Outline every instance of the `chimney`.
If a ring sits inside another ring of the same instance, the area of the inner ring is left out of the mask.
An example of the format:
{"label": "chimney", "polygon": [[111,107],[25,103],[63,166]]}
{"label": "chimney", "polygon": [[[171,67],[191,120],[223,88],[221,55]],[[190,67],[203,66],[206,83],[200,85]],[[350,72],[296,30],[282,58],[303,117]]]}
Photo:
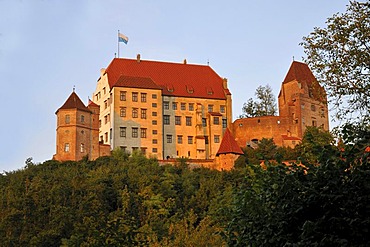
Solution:
{"label": "chimney", "polygon": [[139,64],[141,60],[140,59],[141,55],[140,57],[140,54],[137,54],[137,61]]}
{"label": "chimney", "polygon": [[187,60],[185,58],[183,61],[184,64],[187,64]]}
{"label": "chimney", "polygon": [[227,82],[227,78],[223,78],[223,88],[226,89],[227,89],[227,85],[228,87]]}
{"label": "chimney", "polygon": [[105,74],[106,70],[107,69],[103,68],[101,69],[100,70],[100,77],[101,77]]}

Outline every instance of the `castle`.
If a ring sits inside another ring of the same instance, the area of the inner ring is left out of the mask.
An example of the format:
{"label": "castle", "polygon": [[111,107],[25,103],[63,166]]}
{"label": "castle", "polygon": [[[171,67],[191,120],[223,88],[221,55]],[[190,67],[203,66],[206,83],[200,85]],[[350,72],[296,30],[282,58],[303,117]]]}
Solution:
{"label": "castle", "polygon": [[57,110],[57,151],[53,159],[62,160],[78,160],[85,156],[92,160],[109,153],[117,147],[130,153],[139,151],[148,157],[154,157],[164,161],[184,157],[217,169],[231,169],[234,161],[242,152],[239,147],[252,146],[263,138],[274,138],[275,143],[280,146],[293,146],[299,143],[307,125],[321,126],[328,131],[328,112],[325,91],[319,84],[306,64],[294,60],[282,84],[278,99],[279,103],[279,116],[272,116],[238,119],[232,123],[232,98],[225,78],[221,78],[210,66],[189,64],[185,61],[181,63],[176,63],[142,60],[139,54],[136,59],[115,58],[106,69],[102,69],[92,99],[86,107],[74,91],[62,107]]}

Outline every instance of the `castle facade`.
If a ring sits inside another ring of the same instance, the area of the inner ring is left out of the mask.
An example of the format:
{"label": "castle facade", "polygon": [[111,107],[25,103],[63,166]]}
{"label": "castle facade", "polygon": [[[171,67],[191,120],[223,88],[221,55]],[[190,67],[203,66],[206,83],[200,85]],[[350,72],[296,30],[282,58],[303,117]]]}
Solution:
{"label": "castle facade", "polygon": [[139,54],[136,59],[114,58],[106,69],[102,69],[92,99],[86,107],[74,92],[57,112],[57,152],[54,158],[58,160],[78,160],[87,155],[90,160],[108,154],[111,149],[120,148],[130,153],[139,151],[149,157],[154,157],[164,161],[182,157],[202,163],[213,161],[212,167],[218,169],[231,169],[236,158],[243,153],[239,147],[254,146],[263,138],[273,138],[277,146],[289,146],[293,147],[301,141],[306,126],[322,126],[325,130],[329,129],[327,104],[325,91],[319,84],[306,64],[294,61],[291,66],[282,84],[278,99],[279,105],[279,116],[270,116],[238,119],[232,122],[232,98],[225,78],[221,78],[210,66],[187,64],[186,60],[182,63],[176,63],[141,60]]}

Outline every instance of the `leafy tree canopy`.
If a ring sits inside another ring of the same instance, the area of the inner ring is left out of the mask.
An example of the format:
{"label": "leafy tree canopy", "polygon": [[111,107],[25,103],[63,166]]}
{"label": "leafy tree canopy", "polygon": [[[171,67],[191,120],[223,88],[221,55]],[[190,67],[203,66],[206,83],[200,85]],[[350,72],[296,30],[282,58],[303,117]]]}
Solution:
{"label": "leafy tree canopy", "polygon": [[370,8],[370,1],[368,0],[363,2],[351,1],[345,13],[338,13],[327,19],[326,27],[322,28],[316,27],[311,34],[303,38],[302,45],[307,56],[306,61],[314,72],[319,81],[323,84],[329,96],[330,100],[334,105],[337,110],[336,116],[338,119],[345,118],[349,120],[354,117],[350,114],[360,115],[363,118],[369,118],[370,114]]}
{"label": "leafy tree canopy", "polygon": [[244,112],[240,116],[240,118],[252,117],[263,116],[273,116],[277,114],[277,110],[276,101],[275,97],[272,91],[272,88],[268,85],[264,86],[259,86],[256,90],[255,95],[257,99],[256,100],[256,101],[251,98],[245,103],[243,105],[242,112]]}

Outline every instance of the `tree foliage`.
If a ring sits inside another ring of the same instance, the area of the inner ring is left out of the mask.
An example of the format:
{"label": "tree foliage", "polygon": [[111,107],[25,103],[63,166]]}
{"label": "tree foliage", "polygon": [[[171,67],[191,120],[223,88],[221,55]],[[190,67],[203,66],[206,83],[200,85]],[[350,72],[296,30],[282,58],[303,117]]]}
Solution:
{"label": "tree foliage", "polygon": [[[345,145],[343,150],[337,149],[329,143],[326,134],[312,129],[308,131],[307,137],[315,133],[316,139],[323,140],[316,145],[308,145],[305,150],[315,155],[314,164],[306,162],[304,166],[292,164],[291,166],[271,164],[265,161],[265,169],[258,165],[249,165],[253,172],[248,173],[244,182],[240,184],[235,198],[233,215],[228,227],[228,246],[368,246],[370,242],[369,228],[370,216],[370,183],[368,178],[370,171],[370,152],[365,151],[366,147],[370,146],[369,129],[348,125],[343,131],[343,137]],[[312,144],[311,139],[307,142]]]}
{"label": "tree foliage", "polygon": [[[308,128],[303,143],[305,148],[292,149],[276,147],[272,139],[262,139],[257,148],[245,148],[245,155],[241,156],[232,171],[219,171],[202,168],[190,169],[185,160],[180,160],[174,165],[160,165],[157,160],[148,158],[136,153],[130,156],[116,149],[110,157],[101,157],[94,161],[83,160],[76,162],[47,161],[41,164],[35,164],[28,158],[25,169],[0,174],[0,246],[227,246],[315,246],[324,245],[347,246],[369,246],[370,199],[369,168],[370,152],[363,151],[370,146],[370,134],[369,125],[347,125],[342,128],[343,149],[337,149],[332,143],[330,137],[319,129]],[[304,165],[281,165],[278,158],[282,160],[301,157],[306,153],[313,157],[304,159]],[[260,166],[261,159],[265,159],[265,167]]]}
{"label": "tree foliage", "polygon": [[275,96],[273,95],[272,88],[268,85],[264,86],[259,86],[256,90],[255,95],[257,99],[255,100],[254,101],[251,97],[246,103],[243,104],[242,112],[244,112],[240,116],[240,118],[250,117],[265,116],[273,116],[277,114],[277,109]]}
{"label": "tree foliage", "polygon": [[307,56],[306,61],[314,72],[318,80],[322,82],[331,100],[338,111],[336,115],[338,119],[347,118],[347,120],[352,117],[351,113],[359,114],[363,118],[368,118],[370,114],[370,75],[370,1],[368,0],[363,2],[351,1],[345,13],[338,13],[327,19],[326,27],[322,28],[316,27],[311,34],[303,38],[302,45]]}

